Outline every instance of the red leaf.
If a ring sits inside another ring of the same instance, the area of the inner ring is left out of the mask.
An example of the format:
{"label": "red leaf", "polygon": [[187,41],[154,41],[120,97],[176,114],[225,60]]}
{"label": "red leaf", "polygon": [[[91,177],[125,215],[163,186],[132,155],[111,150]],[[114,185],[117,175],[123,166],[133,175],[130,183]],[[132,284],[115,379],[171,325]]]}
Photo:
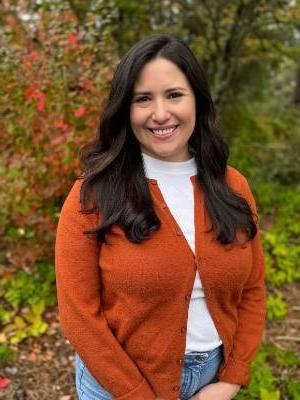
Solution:
{"label": "red leaf", "polygon": [[78,38],[76,34],[72,33],[68,35],[68,45],[69,49],[73,50],[77,48],[79,46],[79,42],[80,43]]}
{"label": "red leaf", "polygon": [[79,41],[77,35],[73,33],[70,33],[68,36],[68,41],[71,43],[75,43],[76,45]]}
{"label": "red leaf", "polygon": [[81,117],[85,115],[86,113],[86,111],[84,107],[82,107],[78,108],[75,112],[75,116],[77,117]]}
{"label": "red leaf", "polygon": [[37,88],[37,85],[34,84],[30,86],[25,90],[24,95],[28,100],[30,100],[35,97]]}
{"label": "red leaf", "polygon": [[4,389],[5,388],[11,384],[11,380],[7,378],[3,377],[5,378],[1,378],[0,376],[0,389]]}
{"label": "red leaf", "polygon": [[38,110],[43,110],[45,105],[45,94],[42,92],[38,92],[36,96],[39,100],[37,107]]}
{"label": "red leaf", "polygon": [[62,119],[58,119],[54,121],[54,126],[59,129],[62,129],[65,133],[68,130],[69,126],[69,125],[65,123]]}
{"label": "red leaf", "polygon": [[38,86],[35,84],[34,84],[30,86],[24,91],[24,95],[26,99],[30,101],[35,98],[39,99],[38,100],[37,109],[39,110],[43,110],[45,105],[45,95],[43,92],[39,91]]}
{"label": "red leaf", "polygon": [[30,62],[34,63],[38,61],[39,57],[39,53],[36,51],[31,51],[28,55],[27,57]]}

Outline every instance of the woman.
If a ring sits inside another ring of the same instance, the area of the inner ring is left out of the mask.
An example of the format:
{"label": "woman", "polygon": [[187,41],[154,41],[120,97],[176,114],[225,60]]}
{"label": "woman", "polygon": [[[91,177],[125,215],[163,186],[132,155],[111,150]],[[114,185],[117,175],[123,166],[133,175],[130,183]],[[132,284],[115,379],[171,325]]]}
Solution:
{"label": "woman", "polygon": [[259,236],[255,202],[245,178],[235,169],[227,165],[228,148],[216,131],[214,106],[210,96],[204,74],[191,50],[178,38],[165,34],[148,37],[134,45],[120,63],[113,78],[108,102],[102,114],[99,131],[95,139],[81,150],[84,173],[74,184],[62,208],[58,226],[56,244],[56,270],[59,311],[62,330],[76,351],[76,386],[79,400],[105,399],[134,400],[172,399],[223,400],[231,399],[250,382],[250,366],[260,342],[264,326],[265,314],[264,259]]}

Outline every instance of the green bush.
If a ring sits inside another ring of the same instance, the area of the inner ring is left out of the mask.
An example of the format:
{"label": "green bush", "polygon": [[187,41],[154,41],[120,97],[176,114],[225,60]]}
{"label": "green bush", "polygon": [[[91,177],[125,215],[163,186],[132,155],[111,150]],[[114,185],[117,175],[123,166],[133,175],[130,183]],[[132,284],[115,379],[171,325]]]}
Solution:
{"label": "green bush", "polygon": [[46,263],[38,263],[32,273],[22,271],[18,271],[14,277],[2,278],[1,282],[2,286],[0,294],[0,300],[4,301],[7,306],[0,306],[0,328],[2,324],[2,333],[7,339],[8,343],[15,344],[30,336],[38,336],[45,332],[48,326],[43,319],[43,313],[47,307],[56,305],[55,273],[53,265]]}
{"label": "green bush", "polygon": [[276,377],[273,371],[279,367],[287,368],[290,367],[298,368],[300,365],[300,358],[291,352],[279,350],[273,345],[266,345],[261,347],[253,363],[251,371],[251,382],[247,389],[242,389],[236,397],[237,400],[273,400],[280,399],[281,395],[290,400],[299,400],[299,382],[293,380],[293,377],[286,371],[284,375]]}
{"label": "green bush", "polygon": [[9,347],[5,345],[0,344],[0,366],[2,365],[6,365],[12,362],[13,362],[14,359],[16,354],[14,350],[13,350]]}
{"label": "green bush", "polygon": [[278,286],[287,283],[291,283],[300,280],[300,225],[298,222],[300,219],[300,190],[292,187],[283,187],[277,184],[261,184],[257,186],[257,194],[261,207],[263,208],[266,220],[272,218],[272,224],[264,234],[262,239],[266,255],[266,262],[267,282],[275,286]]}
{"label": "green bush", "polygon": [[270,320],[275,320],[282,319],[287,313],[287,305],[285,301],[282,298],[281,294],[276,296],[270,295],[268,296],[267,301],[267,319]]}
{"label": "green bush", "polygon": [[[279,392],[276,386],[278,382],[278,378],[274,376],[270,367],[267,362],[267,353],[266,349],[261,348],[257,355],[252,367],[251,374],[251,382],[247,390],[241,390],[241,391],[236,398],[238,400],[268,400],[272,400],[279,399]],[[268,394],[274,397],[267,397],[267,393]]]}

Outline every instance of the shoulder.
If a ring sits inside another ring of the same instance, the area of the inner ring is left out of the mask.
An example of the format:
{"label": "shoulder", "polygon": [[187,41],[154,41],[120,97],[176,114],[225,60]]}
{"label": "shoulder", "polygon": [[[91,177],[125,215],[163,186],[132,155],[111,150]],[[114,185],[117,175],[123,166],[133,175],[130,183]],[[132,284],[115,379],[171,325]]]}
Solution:
{"label": "shoulder", "polygon": [[59,216],[59,221],[62,225],[62,221],[71,223],[76,219],[77,219],[80,214],[81,207],[80,198],[80,193],[82,184],[82,180],[80,180],[76,179],[73,183],[70,189],[66,193],[65,199],[61,208]]}
{"label": "shoulder", "polygon": [[83,181],[83,179],[81,179],[77,178],[73,183],[65,199],[63,206],[63,208],[67,208],[76,209],[79,211],[81,207],[80,198],[81,189]]}
{"label": "shoulder", "polygon": [[226,170],[226,180],[229,186],[233,188],[234,189],[240,189],[242,190],[250,187],[247,180],[245,176],[239,171],[235,168],[229,165],[227,165]]}
{"label": "shoulder", "polygon": [[227,165],[226,174],[226,181],[228,185],[232,189],[237,193],[246,199],[252,210],[256,215],[257,212],[256,202],[253,195],[249,184],[245,176],[239,171],[235,168],[231,166]]}
{"label": "shoulder", "polygon": [[[83,178],[76,178],[67,195],[61,210],[61,213],[71,216],[80,215],[85,214],[87,219],[95,219],[97,212],[93,212],[93,206],[92,202],[87,199],[87,201],[83,203],[82,188],[84,180]],[[86,213],[87,210],[92,210],[90,211]]]}

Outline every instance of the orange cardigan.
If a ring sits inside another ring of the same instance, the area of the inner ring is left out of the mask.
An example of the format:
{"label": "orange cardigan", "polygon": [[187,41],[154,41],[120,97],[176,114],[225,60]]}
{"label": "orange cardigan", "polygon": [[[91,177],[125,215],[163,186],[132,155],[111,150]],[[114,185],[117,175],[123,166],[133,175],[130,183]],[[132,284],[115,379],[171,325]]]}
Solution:
{"label": "orange cardigan", "polygon": [[[156,181],[147,178],[156,212],[161,222],[161,229],[142,244],[135,244],[128,241],[120,227],[114,224],[108,244],[98,243],[93,236],[84,235],[82,231],[95,226],[99,220],[96,214],[85,215],[80,212],[80,179],[75,182],[62,208],[57,229],[55,253],[58,302],[61,327],[65,335],[97,381],[117,400],[154,400],[157,396],[167,400],[179,399],[182,365],[184,358],[188,309],[197,269],[200,275],[209,310],[224,346],[224,361],[219,370],[218,380],[244,385],[249,383],[251,362],[260,343],[264,327],[265,311],[264,258],[259,234],[247,245],[222,245],[213,238],[212,233],[205,232],[210,226],[210,219],[204,207],[203,194],[196,183],[195,177],[190,177],[194,185],[195,207],[195,238],[196,250],[194,254],[165,203]],[[237,192],[247,199],[253,211],[256,212],[255,202],[245,178],[235,169],[228,165],[226,176],[228,184]],[[245,233],[239,232],[238,237],[243,238]]]}

